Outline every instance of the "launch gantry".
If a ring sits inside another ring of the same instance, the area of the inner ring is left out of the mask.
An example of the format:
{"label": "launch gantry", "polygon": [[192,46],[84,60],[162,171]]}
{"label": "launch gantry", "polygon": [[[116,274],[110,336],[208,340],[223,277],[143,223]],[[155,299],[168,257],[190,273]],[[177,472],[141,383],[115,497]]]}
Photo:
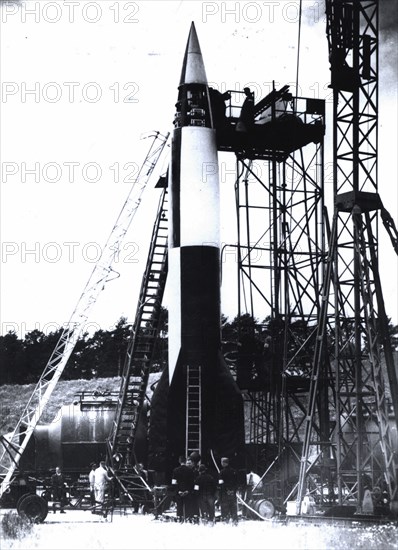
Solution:
{"label": "launch gantry", "polygon": [[[268,497],[280,505],[296,498],[298,513],[303,512],[302,505],[305,494],[322,506],[351,506],[361,514],[366,490],[373,494],[373,507],[382,508],[381,495],[387,495],[392,512],[397,508],[397,444],[396,435],[398,387],[378,269],[378,248],[377,221],[380,213],[396,250],[397,231],[378,194],[377,177],[378,63],[377,0],[329,0],[327,4],[327,24],[333,88],[333,178],[334,212],[331,227],[324,204],[322,143],[297,144],[297,149],[281,155],[279,135],[274,149],[265,154],[266,172],[251,161],[262,156],[237,149],[237,202],[239,242],[239,289],[240,313],[247,312],[256,317],[258,298],[262,298],[270,315],[261,335],[253,333],[246,353],[242,344],[237,369],[246,373],[241,387],[245,390],[252,420],[249,441],[253,447],[253,463],[264,472]],[[252,199],[256,185],[264,192]],[[276,118],[278,99],[271,116]],[[387,366],[383,373],[382,354]],[[258,347],[266,342],[266,351]],[[316,105],[315,112],[324,112]]]}
{"label": "launch gantry", "polygon": [[[312,356],[321,305],[319,290],[322,284],[325,260],[325,243],[327,236],[327,220],[325,216],[323,179],[323,138],[325,130],[325,106],[322,100],[292,97],[287,86],[279,90],[274,90],[255,106],[255,132],[242,144],[235,138],[235,152],[237,160],[235,187],[238,243],[238,311],[255,318],[262,314],[261,333],[254,325],[249,329],[241,328],[236,366],[237,382],[244,394],[246,413],[250,418],[250,425],[246,435],[248,467],[264,473],[273,464],[266,478],[267,496],[279,506],[294,488],[297,480],[307,403]],[[324,406],[316,427],[326,438],[330,421],[328,407]],[[266,121],[264,125],[257,123],[258,118]]]}

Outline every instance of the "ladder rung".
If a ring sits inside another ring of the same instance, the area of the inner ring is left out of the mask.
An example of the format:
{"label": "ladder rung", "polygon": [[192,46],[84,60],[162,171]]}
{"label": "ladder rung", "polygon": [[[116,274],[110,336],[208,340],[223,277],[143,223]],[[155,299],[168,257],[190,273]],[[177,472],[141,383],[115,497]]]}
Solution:
{"label": "ladder rung", "polygon": [[[113,441],[116,441],[119,449],[126,452],[128,444],[126,438],[133,434],[137,423],[138,415],[144,399],[147,385],[152,354],[158,331],[157,327],[159,320],[160,308],[159,308],[166,280],[167,253],[168,249],[168,226],[167,191],[162,194],[162,202],[159,207],[152,237],[146,268],[144,273],[135,322],[133,327],[131,344],[128,349],[122,377],[123,394],[118,397],[116,416],[119,420],[114,422]],[[132,475],[131,480],[140,478],[131,474],[127,474],[126,480]],[[194,447],[199,447],[197,440]]]}

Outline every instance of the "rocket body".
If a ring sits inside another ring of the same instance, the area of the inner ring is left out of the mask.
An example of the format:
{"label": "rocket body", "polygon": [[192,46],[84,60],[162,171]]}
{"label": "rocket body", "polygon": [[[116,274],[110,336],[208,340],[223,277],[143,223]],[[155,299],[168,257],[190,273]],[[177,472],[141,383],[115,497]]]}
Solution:
{"label": "rocket body", "polygon": [[217,151],[215,131],[212,127],[212,120],[207,81],[196,33],[192,26],[183,65],[171,148],[171,164],[169,172],[170,212],[169,251],[169,290],[170,294],[169,319],[169,383],[172,383],[179,356],[182,348],[187,356],[186,360],[198,362],[206,346],[220,346],[220,205]]}
{"label": "rocket body", "polygon": [[195,28],[192,24],[189,36],[181,75],[172,142],[169,179],[170,210],[168,291],[169,295],[169,349],[167,419],[167,453],[169,462],[176,464],[179,455],[186,455],[193,448],[189,440],[189,392],[195,391],[190,386],[188,370],[199,373],[199,387],[200,399],[198,427],[200,434],[195,449],[204,457],[226,455],[233,459],[241,453],[244,442],[243,407],[241,395],[221,354],[220,305],[220,202],[216,132],[213,126],[212,114],[206,75]]}

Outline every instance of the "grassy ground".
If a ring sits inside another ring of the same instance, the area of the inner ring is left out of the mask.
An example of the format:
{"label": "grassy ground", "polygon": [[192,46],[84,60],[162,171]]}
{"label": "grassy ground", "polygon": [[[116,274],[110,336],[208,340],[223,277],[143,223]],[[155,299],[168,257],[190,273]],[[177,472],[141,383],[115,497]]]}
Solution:
{"label": "grassy ground", "polygon": [[392,524],[382,525],[359,525],[354,522],[350,525],[338,525],[331,523],[316,525],[304,523],[286,524],[274,521],[240,521],[237,526],[218,523],[214,526],[185,524],[155,520],[152,515],[115,515],[107,520],[85,512],[67,512],[64,516],[49,514],[43,524],[34,525],[33,530],[25,533],[13,539],[4,536],[0,529],[1,550],[76,550],[107,549],[111,550],[152,549],[198,549],[238,550],[242,549],[279,550],[392,550],[397,548],[398,539],[396,526]]}
{"label": "grassy ground", "polygon": [[[89,380],[81,380],[59,381],[52,394],[50,400],[39,422],[43,424],[51,422],[62,405],[72,403],[75,395],[80,392],[85,391],[93,391],[97,390],[106,391],[119,391],[120,385],[120,378],[116,377],[112,378],[101,378]],[[1,406],[0,423],[0,433],[6,433],[8,426],[15,427],[18,420],[35,387],[35,383],[26,385],[6,385],[0,386],[0,400]]]}

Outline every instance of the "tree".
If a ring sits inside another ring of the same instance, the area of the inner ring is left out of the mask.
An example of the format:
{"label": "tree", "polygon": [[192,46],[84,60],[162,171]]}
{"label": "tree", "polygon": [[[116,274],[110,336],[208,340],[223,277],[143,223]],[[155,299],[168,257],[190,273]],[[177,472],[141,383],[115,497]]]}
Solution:
{"label": "tree", "polygon": [[25,354],[24,355],[23,341],[18,338],[15,332],[10,331],[3,336],[0,336],[0,384],[24,384],[28,369]]}
{"label": "tree", "polygon": [[168,360],[168,309],[162,306],[160,311],[158,332],[158,336],[155,343],[153,358],[152,368],[152,372],[160,372],[164,369],[167,364]]}
{"label": "tree", "polygon": [[117,369],[117,374],[119,377],[122,373],[123,366],[128,346],[128,341],[131,335],[132,326],[127,323],[127,319],[122,316],[116,324],[114,330],[111,334],[111,347],[110,352],[113,359],[111,360],[116,361]]}
{"label": "tree", "polygon": [[112,331],[97,330],[92,337],[86,339],[85,343],[78,352],[77,363],[75,370],[74,377],[78,371],[85,377],[109,377],[120,376],[122,371],[131,332],[131,325],[127,324],[127,318],[121,317]]}
{"label": "tree", "polygon": [[[388,317],[388,331],[390,339],[392,350],[398,351],[398,325],[393,325],[391,318]],[[369,352],[369,345],[368,336],[365,332],[363,339],[364,344],[363,345],[363,352]],[[380,333],[379,325],[379,321],[377,318],[376,323],[376,327],[379,333]]]}
{"label": "tree", "polygon": [[32,383],[37,382],[44,370],[62,333],[62,329],[52,332],[47,335],[36,329],[25,335],[25,339],[23,343],[25,354],[25,360],[27,363],[27,369],[28,371],[24,383]]}
{"label": "tree", "polygon": [[63,378],[68,380],[75,379],[90,379],[94,376],[89,362],[85,360],[86,356],[85,351],[87,347],[87,342],[89,337],[88,333],[84,333],[79,339],[76,344],[67,364],[66,368],[63,374]]}
{"label": "tree", "polygon": [[391,341],[391,343],[393,350],[397,352],[398,350],[398,325],[393,325],[390,318],[389,325],[389,329]]}

